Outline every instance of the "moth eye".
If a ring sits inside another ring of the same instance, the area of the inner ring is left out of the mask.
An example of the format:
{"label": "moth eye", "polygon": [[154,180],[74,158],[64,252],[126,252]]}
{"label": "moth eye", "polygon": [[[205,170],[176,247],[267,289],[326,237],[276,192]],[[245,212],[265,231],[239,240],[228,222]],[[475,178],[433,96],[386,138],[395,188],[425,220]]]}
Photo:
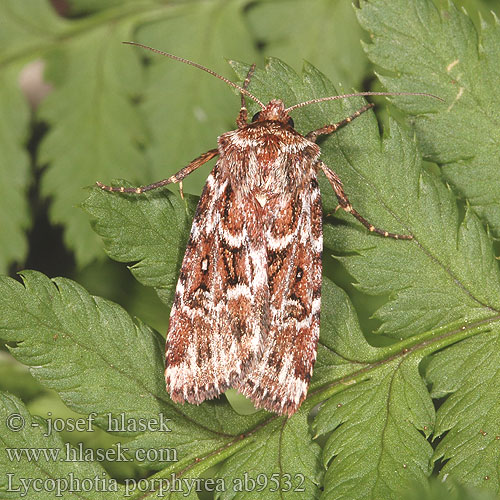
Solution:
{"label": "moth eye", "polygon": [[290,117],[289,116],[287,123],[290,127],[294,128],[294,122],[292,118]]}
{"label": "moth eye", "polygon": [[252,118],[252,122],[254,122],[258,120],[260,116],[260,112],[257,112]]}

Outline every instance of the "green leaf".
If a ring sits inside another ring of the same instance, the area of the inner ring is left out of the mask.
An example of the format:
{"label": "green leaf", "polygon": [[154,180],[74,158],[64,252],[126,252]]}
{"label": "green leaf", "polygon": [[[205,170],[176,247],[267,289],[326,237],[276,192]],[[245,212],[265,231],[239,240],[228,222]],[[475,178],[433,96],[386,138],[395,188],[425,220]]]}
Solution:
{"label": "green leaf", "polygon": [[449,480],[444,483],[434,477],[428,484],[415,484],[403,492],[403,498],[410,500],[493,500],[498,497],[487,491],[464,486],[455,481]]}
{"label": "green leaf", "polygon": [[436,448],[433,459],[447,461],[439,474],[445,481],[447,477],[458,478],[470,485],[488,489],[498,492],[500,485],[498,466],[500,455],[498,444],[500,437],[498,426],[500,419],[500,393],[498,382],[500,368],[499,339],[500,329],[497,325],[491,328],[486,327],[484,333],[434,355],[425,373],[432,386],[433,397],[442,398],[448,396],[437,412],[435,437],[444,436]]}
{"label": "green leaf", "polygon": [[[0,108],[3,112],[0,128],[0,224],[3,234],[7,235],[0,246],[0,272],[5,273],[13,262],[23,262],[28,251],[25,233],[30,224],[30,215],[26,198],[29,181],[29,172],[30,162],[25,146],[29,136],[30,114],[28,106],[20,90],[18,80],[20,72],[28,54],[61,32],[64,24],[54,13],[46,1],[31,0],[21,3],[14,0],[6,0],[0,3]],[[32,29],[38,25],[44,29]]]}
{"label": "green leaf", "polygon": [[419,355],[387,361],[379,369],[372,370],[369,379],[335,395],[324,404],[314,422],[316,433],[323,434],[335,430],[325,445],[323,456],[325,466],[329,466],[325,479],[325,498],[333,499],[348,498],[401,498],[401,492],[415,482],[423,483],[433,470],[430,464],[432,449],[426,438],[432,431],[434,423],[434,408],[426,388],[418,373]]}
{"label": "green leaf", "polygon": [[22,398],[24,402],[28,402],[34,398],[45,392],[43,388],[31,375],[27,367],[17,361],[10,355],[6,352],[0,350],[0,391],[9,393],[18,397]]}
{"label": "green leaf", "polygon": [[[123,498],[124,489],[96,462],[72,461],[67,448],[58,433],[49,428],[46,421],[39,417],[32,417],[19,399],[7,393],[0,392],[0,468],[3,472],[0,476],[0,499],[16,499],[21,497],[46,499],[65,498],[86,499],[90,500]],[[35,453],[40,453],[39,459],[34,459]],[[13,430],[14,425],[17,430]],[[30,455],[31,459],[26,458]]]}
{"label": "green leaf", "polygon": [[[108,193],[94,187],[89,197],[82,206],[92,216],[94,230],[103,239],[106,251],[111,258],[120,262],[137,262],[131,268],[132,273],[143,285],[155,287],[161,299],[169,304],[177,279],[177,274],[186,244],[196,199],[188,194],[183,203],[179,197],[168,191],[146,193],[142,195],[116,196],[116,193]],[[121,181],[118,185],[129,185]]]}
{"label": "green leaf", "polygon": [[[133,178],[137,168],[144,165],[144,160],[137,146],[144,137],[142,122],[130,99],[131,95],[141,86],[141,74],[137,57],[128,47],[121,45],[121,41],[130,37],[131,24],[122,23],[110,34],[106,28],[96,29],[66,47],[64,53],[50,60],[49,75],[57,75],[58,85],[42,104],[39,116],[53,126],[41,145],[39,161],[50,164],[42,180],[42,195],[51,196],[50,214],[52,222],[65,224],[65,240],[67,245],[75,250],[77,259],[81,264],[87,263],[96,256],[98,247],[96,238],[91,232],[85,217],[75,206],[82,201],[85,195],[81,188],[105,177],[107,171],[115,171],[115,165],[119,165],[120,174]],[[67,112],[67,102],[73,102],[71,113]]]}
{"label": "green leaf", "polygon": [[[483,18],[490,16],[493,11],[497,16],[500,12],[498,3],[494,0],[454,0],[453,2],[457,9],[465,10],[471,18],[476,26],[480,26]],[[449,0],[436,0],[435,5],[441,9],[446,9],[449,5]]]}
{"label": "green leaf", "polygon": [[[325,280],[322,291],[323,309],[327,311],[322,316],[322,329],[317,363],[309,395],[310,399],[314,402],[331,395],[314,420],[313,429],[317,436],[324,435],[329,436],[323,450],[323,461],[326,469],[324,498],[402,498],[401,492],[416,482],[423,484],[431,472],[430,459],[432,455],[432,448],[425,438],[431,434],[434,424],[434,407],[418,369],[423,354],[417,349],[411,353],[397,352],[391,357],[388,350],[373,348],[367,344],[359,327],[355,313],[344,292]],[[315,389],[318,385],[327,391]]]}
{"label": "green leaf", "polygon": [[[12,262],[22,262],[26,256],[28,250],[25,231],[30,226],[30,216],[25,198],[29,180],[29,157],[23,149],[24,144],[27,139],[29,119],[29,110],[19,90],[17,80],[18,76],[17,71],[10,68],[10,70],[0,70],[0,109],[2,109],[2,119],[0,123],[0,226],[4,235],[9,235],[3,239],[0,248],[0,272],[5,273]],[[0,19],[2,14],[0,9]]]}
{"label": "green leaf", "polygon": [[[73,281],[61,278],[52,281],[41,274],[33,271],[23,273],[24,287],[18,282],[9,278],[3,278],[1,282],[1,304],[3,313],[1,321],[2,339],[18,344],[10,350],[18,360],[31,367],[31,373],[46,386],[56,390],[65,402],[73,409],[81,413],[94,411],[102,415],[108,412],[119,414],[122,410],[133,416],[143,416],[161,412],[168,400],[163,385],[155,374],[163,370],[162,338],[141,323],[135,324],[118,305],[99,298],[94,298]],[[127,387],[126,398],[123,392],[123,387]]]}
{"label": "green leaf", "polygon": [[29,107],[20,90],[18,80],[23,65],[29,57],[38,54],[41,46],[51,43],[53,38],[61,34],[65,26],[64,20],[59,19],[46,1],[30,0],[21,3],[14,0],[6,0],[0,3],[0,107],[2,114],[0,129],[0,226],[7,237],[3,239],[0,248],[0,272],[6,273],[13,262],[22,263],[27,256],[28,248],[25,232],[31,224],[31,218],[26,197],[29,184],[30,161],[25,147],[29,137],[30,115]]}
{"label": "green leaf", "polygon": [[68,0],[69,6],[70,4],[71,14],[76,14],[97,12],[122,5],[124,3],[137,3],[137,0]]}
{"label": "green leaf", "polygon": [[356,280],[358,289],[373,295],[389,295],[389,301],[376,312],[376,316],[382,323],[379,330],[397,338],[404,337],[460,320],[469,321],[490,315],[500,308],[499,272],[491,243],[476,217],[470,210],[466,210],[464,219],[460,222],[458,211],[451,192],[439,180],[421,170],[415,146],[393,123],[390,136],[386,137],[382,144],[371,149],[366,146],[378,131],[374,122],[370,130],[365,134],[365,160],[351,156],[349,160],[349,171],[343,178],[353,175],[362,184],[370,186],[367,191],[358,192],[352,187],[354,206],[375,224],[388,229],[399,229],[390,220],[397,220],[416,239],[408,245],[388,240],[377,241],[375,245],[360,232],[347,231],[345,227],[327,228],[325,241],[339,252],[350,252],[356,247],[356,255],[342,256],[341,261]]}
{"label": "green leaf", "polygon": [[[54,38],[62,33],[67,25],[65,21],[58,17],[51,7],[50,3],[44,0],[26,0],[21,3],[15,0],[3,0],[0,6],[0,57],[3,71],[10,64],[23,57],[35,50],[39,50],[41,46],[52,43]],[[18,70],[20,69],[17,61]]]}
{"label": "green leaf", "polygon": [[[47,165],[41,180],[42,195],[51,199],[50,221],[64,226],[64,243],[75,252],[77,262],[81,267],[101,255],[96,237],[89,229],[84,216],[75,208],[85,197],[80,187],[118,175],[133,180],[154,180],[178,169],[204,150],[214,146],[217,133],[224,131],[235,118],[238,109],[237,100],[231,101],[231,92],[213,78],[200,79],[200,73],[156,55],[147,72],[139,63],[146,53],[136,48],[121,45],[121,41],[138,39],[201,61],[217,70],[225,67],[223,55],[253,58],[252,40],[241,37],[243,2],[221,0],[210,2],[193,2],[182,5],[160,5],[156,2],[146,0],[139,2],[111,2],[99,6],[100,13],[78,20],[47,24],[47,35],[36,49],[45,51],[48,64],[47,77],[55,88],[39,109],[39,118],[49,125],[48,133],[41,143],[38,161],[43,166]],[[98,7],[90,2],[81,2],[73,11],[93,11]],[[196,36],[182,36],[194,22]],[[151,108],[150,95],[162,100]],[[35,50],[34,40],[26,51],[30,56]],[[211,49],[207,53],[207,38],[214,40]],[[139,94],[144,103],[140,109],[136,104]],[[195,126],[197,116],[205,127]],[[217,64],[211,64],[215,57],[207,54],[217,54]],[[64,43],[54,44],[56,38],[62,39]],[[193,189],[188,180],[186,190]],[[20,26],[27,30],[26,20]],[[171,104],[176,103],[176,115]],[[146,127],[150,128],[151,134],[146,134]],[[153,17],[156,23],[148,24]],[[220,24],[224,29],[214,29]]]}
{"label": "green leaf", "polygon": [[320,447],[312,441],[307,422],[307,414],[303,411],[299,411],[293,418],[287,419],[279,418],[256,434],[253,442],[227,460],[218,473],[218,477],[223,478],[231,487],[216,497],[222,499],[274,499],[317,498],[319,493],[319,486],[322,474],[319,462]]}
{"label": "green leaf", "polygon": [[360,40],[364,35],[356,19],[350,2],[325,0],[310,0],[306,2],[299,0],[259,0],[252,5],[248,12],[248,18],[252,32],[264,47],[265,54],[289,61],[295,61],[299,69],[304,60],[324,69],[328,77],[335,82],[341,82],[347,87],[360,85],[367,69],[367,61],[362,52]]}
{"label": "green leaf", "polygon": [[308,393],[313,394],[315,389],[329,383],[335,383],[347,376],[369,366],[369,362],[378,357],[378,350],[368,344],[360,328],[356,314],[346,293],[325,277],[322,286],[322,297],[321,334],[318,347],[318,357],[314,370],[314,376]]}
{"label": "green leaf", "polygon": [[446,10],[439,12],[430,0],[372,0],[362,2],[358,17],[362,26],[371,33],[371,44],[366,46],[367,55],[389,75],[379,77],[389,91],[415,91],[430,92],[444,99],[446,105],[441,105],[430,99],[413,100],[393,98],[399,107],[415,117],[413,121],[424,157],[441,165],[442,174],[459,196],[465,200],[491,229],[496,238],[500,236],[500,161],[498,155],[500,140],[497,109],[500,105],[497,89],[500,76],[498,61],[500,54],[500,26],[496,17],[487,23],[483,21],[477,31],[467,13],[458,10],[450,1]]}

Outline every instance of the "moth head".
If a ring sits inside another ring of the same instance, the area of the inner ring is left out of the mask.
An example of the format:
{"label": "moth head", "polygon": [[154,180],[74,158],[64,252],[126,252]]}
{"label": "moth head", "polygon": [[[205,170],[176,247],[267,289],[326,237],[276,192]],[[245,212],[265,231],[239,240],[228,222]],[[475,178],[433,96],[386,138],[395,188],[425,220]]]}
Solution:
{"label": "moth head", "polygon": [[254,115],[251,122],[277,121],[290,126],[293,128],[294,124],[293,119],[289,115],[287,110],[284,105],[282,101],[277,99],[273,99],[259,112]]}

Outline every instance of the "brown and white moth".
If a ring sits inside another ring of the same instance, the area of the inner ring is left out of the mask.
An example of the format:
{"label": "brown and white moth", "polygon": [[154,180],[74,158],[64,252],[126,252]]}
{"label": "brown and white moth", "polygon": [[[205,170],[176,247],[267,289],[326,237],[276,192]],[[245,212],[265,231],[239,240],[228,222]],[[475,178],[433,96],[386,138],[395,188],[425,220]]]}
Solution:
{"label": "brown and white moth", "polygon": [[[192,65],[213,75],[239,90],[242,104],[237,120],[237,129],[223,134],[218,139],[218,147],[207,152],[167,179],[139,188],[112,187],[97,183],[104,190],[138,194],[172,183],[179,183],[189,174],[212,158],[219,157],[205,184],[195,215],[175,294],[166,342],[166,387],[173,401],[199,404],[233,387],[251,399],[256,406],[280,414],[293,415],[305,399],[313,370],[319,333],[322,272],[322,207],[317,175],[320,170],[326,175],[339,201],[339,207],[350,213],[371,231],[387,237],[411,239],[412,235],[398,235],[374,227],[353,208],[344,192],[341,179],[321,161],[317,138],[334,132],[372,107],[368,104],[338,123],[325,126],[304,136],[298,133],[289,114],[293,110],[313,103],[363,95],[402,95],[391,93],[367,92],[315,99],[286,108],[281,100],[273,99],[266,105],[247,90],[255,65],[251,69],[242,87],[193,62],[138,44],[126,42]],[[244,96],[251,98],[262,108],[248,124]]]}

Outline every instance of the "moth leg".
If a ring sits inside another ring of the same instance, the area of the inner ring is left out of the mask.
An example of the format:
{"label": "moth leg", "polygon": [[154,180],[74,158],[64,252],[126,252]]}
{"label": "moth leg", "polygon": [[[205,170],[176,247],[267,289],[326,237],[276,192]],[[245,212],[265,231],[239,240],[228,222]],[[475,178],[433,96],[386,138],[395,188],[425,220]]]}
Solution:
{"label": "moth leg", "polygon": [[342,120],[335,124],[327,125],[321,128],[314,131],[309,132],[305,137],[313,142],[316,142],[317,138],[322,135],[328,135],[336,131],[340,128],[346,125],[359,116],[368,110],[374,107],[374,103],[369,103],[361,108],[350,116]]}
{"label": "moth leg", "polygon": [[351,214],[371,232],[374,232],[385,237],[390,237],[396,239],[402,239],[409,240],[413,239],[413,235],[405,235],[393,233],[387,231],[376,227],[359,214],[352,206],[347,196],[344,191],[342,183],[340,179],[335,172],[334,172],[322,162],[318,162],[318,166],[323,170],[335,193],[339,202],[340,208]]}
{"label": "moth leg", "polygon": [[[134,188],[122,187],[116,187],[105,185],[98,181],[96,183],[101,189],[112,192],[130,193],[141,194],[141,193],[159,188],[171,183],[179,183],[187,176],[214,157],[219,154],[218,149],[211,149],[194,160],[175,174],[168,178],[148,185]],[[182,192],[182,186],[181,188],[181,194]]]}
{"label": "moth leg", "polygon": [[[241,93],[241,106],[238,117],[236,121],[238,128],[243,128],[247,124],[248,114],[248,109],[247,111],[244,95],[245,94]],[[247,90],[251,79],[254,73],[256,66],[255,62],[251,66],[243,83],[243,89]]]}

